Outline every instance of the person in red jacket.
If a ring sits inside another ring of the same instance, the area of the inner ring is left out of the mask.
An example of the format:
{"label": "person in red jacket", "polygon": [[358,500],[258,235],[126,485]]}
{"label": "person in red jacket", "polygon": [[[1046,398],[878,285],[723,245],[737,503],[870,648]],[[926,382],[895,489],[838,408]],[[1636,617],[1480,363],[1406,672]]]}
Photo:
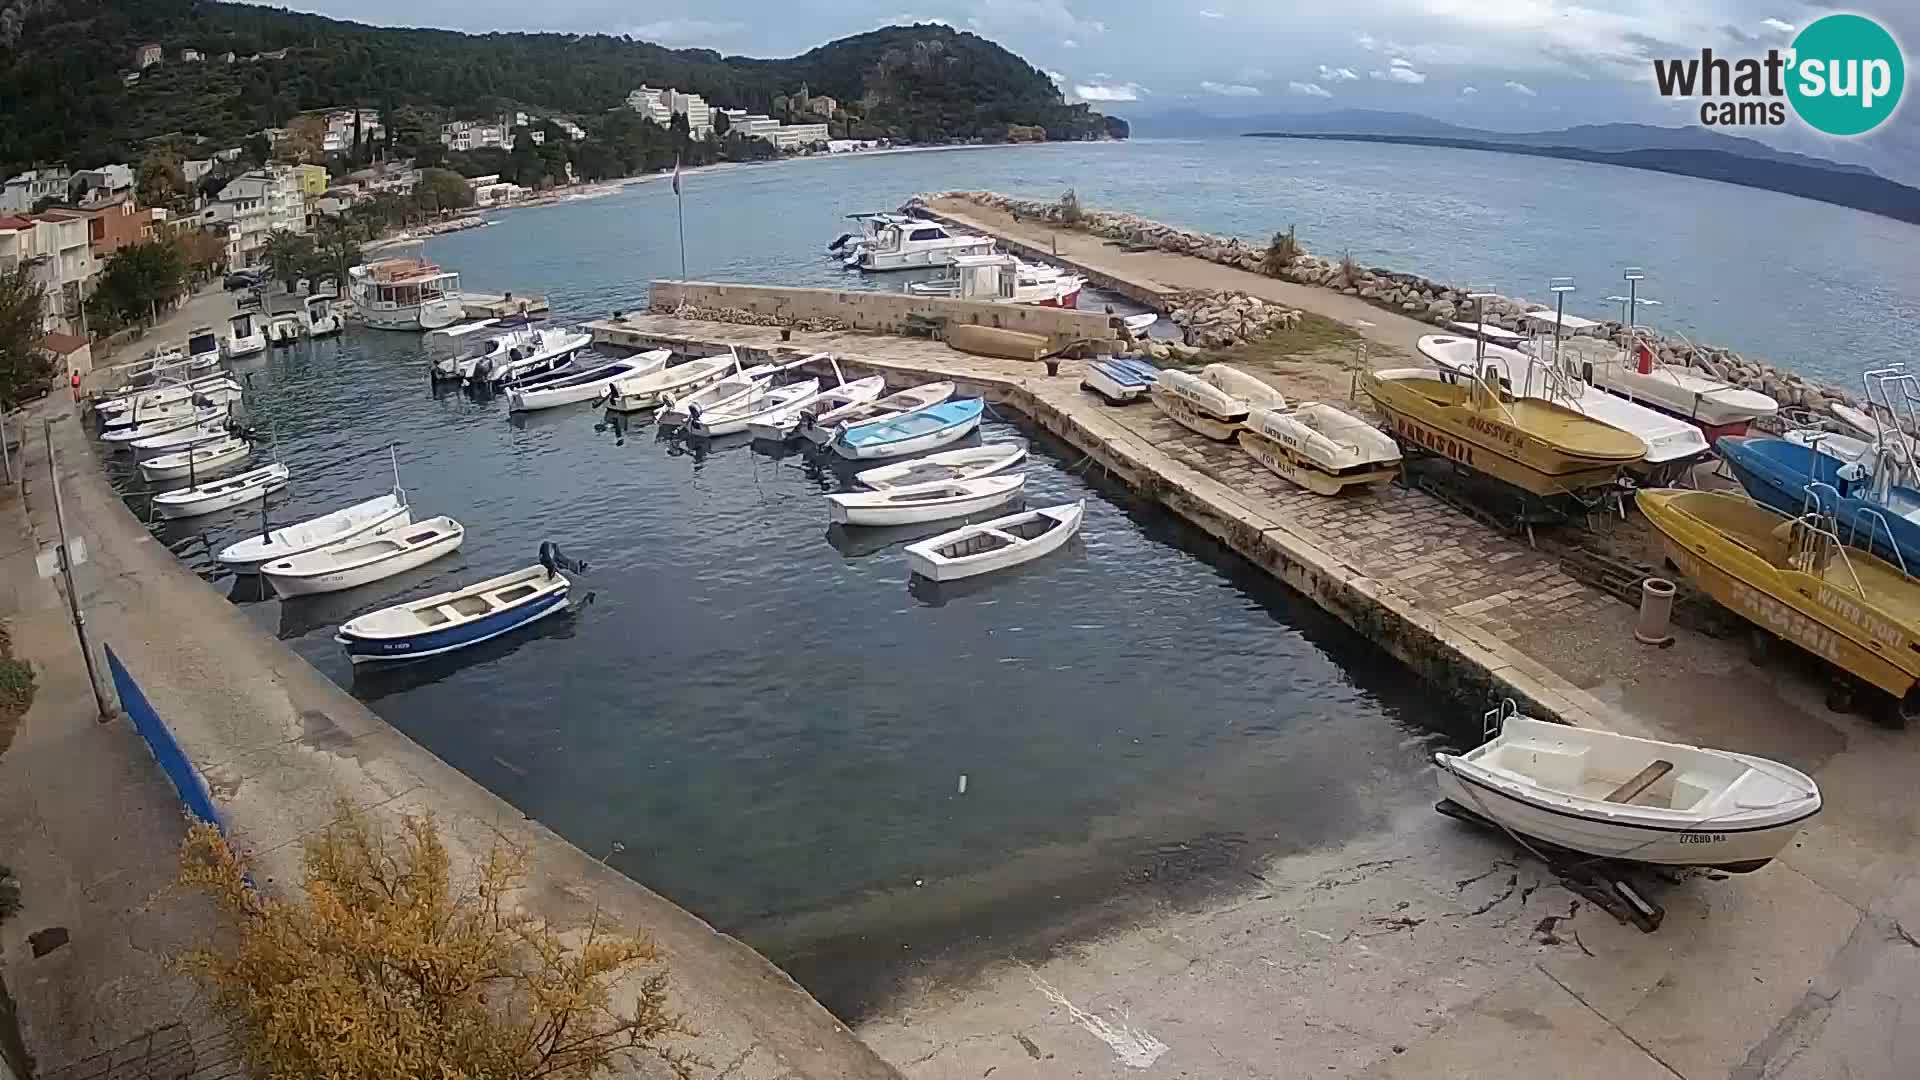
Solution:
{"label": "person in red jacket", "polygon": [[71,373],[70,378],[71,391],[73,399],[76,404],[81,400],[81,378],[78,372],[76,371]]}

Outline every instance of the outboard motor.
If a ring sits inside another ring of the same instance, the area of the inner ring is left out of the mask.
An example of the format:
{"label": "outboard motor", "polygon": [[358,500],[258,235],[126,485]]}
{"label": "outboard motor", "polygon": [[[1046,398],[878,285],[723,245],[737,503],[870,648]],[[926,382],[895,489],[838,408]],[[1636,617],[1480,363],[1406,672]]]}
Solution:
{"label": "outboard motor", "polygon": [[838,251],[852,239],[854,234],[850,233],[843,233],[827,247],[827,251],[830,253]]}
{"label": "outboard motor", "polygon": [[538,560],[550,576],[560,571],[572,573],[585,573],[589,564],[583,560],[577,561],[566,558],[556,544],[551,541],[543,541],[540,546]]}

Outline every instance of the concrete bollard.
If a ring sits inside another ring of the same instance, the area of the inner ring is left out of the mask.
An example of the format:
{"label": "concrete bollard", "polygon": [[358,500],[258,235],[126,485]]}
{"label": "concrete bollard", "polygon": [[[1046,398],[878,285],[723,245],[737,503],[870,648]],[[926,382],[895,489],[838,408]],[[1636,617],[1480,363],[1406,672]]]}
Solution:
{"label": "concrete bollard", "polygon": [[1676,588],[1673,582],[1659,577],[1649,577],[1643,581],[1641,605],[1634,633],[1635,639],[1644,644],[1663,646],[1671,643],[1674,639],[1669,629]]}

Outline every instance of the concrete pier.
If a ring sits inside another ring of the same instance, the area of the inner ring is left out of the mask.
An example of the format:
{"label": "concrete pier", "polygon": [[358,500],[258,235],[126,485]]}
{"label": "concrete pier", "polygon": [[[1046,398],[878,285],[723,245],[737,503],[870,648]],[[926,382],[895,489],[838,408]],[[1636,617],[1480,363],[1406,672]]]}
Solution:
{"label": "concrete pier", "polygon": [[516,293],[494,294],[465,291],[462,296],[466,317],[470,319],[501,318],[518,314],[544,314],[550,310],[547,298],[541,295]]}

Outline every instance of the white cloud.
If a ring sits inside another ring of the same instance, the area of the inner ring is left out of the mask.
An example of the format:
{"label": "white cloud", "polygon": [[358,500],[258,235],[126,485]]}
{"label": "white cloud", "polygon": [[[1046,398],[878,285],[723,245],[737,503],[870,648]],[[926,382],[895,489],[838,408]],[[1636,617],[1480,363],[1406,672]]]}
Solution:
{"label": "white cloud", "polygon": [[1043,72],[1048,79],[1058,85],[1065,85],[1066,78],[1061,72],[1050,70]]}
{"label": "white cloud", "polygon": [[1343,67],[1334,68],[1322,63],[1318,68],[1319,77],[1323,80],[1333,82],[1358,80],[1360,76],[1351,69]]}
{"label": "white cloud", "polygon": [[1070,38],[1068,39],[1064,39],[1061,43],[1062,47],[1069,49],[1074,49],[1078,48],[1078,42]]}
{"label": "white cloud", "polygon": [[1112,78],[1109,72],[1094,72],[1088,77],[1094,81],[1106,81]]}
{"label": "white cloud", "polygon": [[1085,19],[1075,14],[1067,0],[971,0],[962,6],[971,12],[967,23],[976,29],[995,34],[1011,34],[1023,31],[1041,31],[1075,41],[1083,40],[1105,34],[1105,23],[1096,19]]}
{"label": "white cloud", "polygon": [[1369,34],[1361,33],[1355,37],[1356,43],[1363,49],[1370,51],[1375,51],[1378,46],[1378,41]]}
{"label": "white cloud", "polygon": [[1478,88],[1470,85],[1463,88],[1461,92],[1462,97],[1476,95],[1478,92]]}
{"label": "white cloud", "polygon": [[1239,79],[1244,82],[1251,83],[1271,81],[1274,77],[1272,72],[1263,68],[1250,66],[1242,69],[1238,75]]}
{"label": "white cloud", "polygon": [[1536,97],[1537,93],[1533,88],[1523,83],[1509,80],[1503,84],[1505,88],[1517,94],[1527,97]]}
{"label": "white cloud", "polygon": [[1227,16],[1220,12],[1208,9],[1201,9],[1196,13],[1201,17],[1209,19],[1223,19]]}
{"label": "white cloud", "polygon": [[1789,34],[1794,32],[1795,26],[1777,18],[1770,17],[1762,20],[1762,25],[1780,34]]}
{"label": "white cloud", "polygon": [[1386,71],[1374,70],[1369,73],[1372,79],[1412,85],[1423,84],[1427,78],[1426,74],[1413,68],[1412,64],[1403,58],[1395,57]]}
{"label": "white cloud", "polygon": [[692,18],[674,17],[627,28],[622,32],[641,40],[669,46],[694,46],[703,45],[738,34],[746,28],[744,23],[733,21],[717,21]]}
{"label": "white cloud", "polygon": [[1291,81],[1288,85],[1288,92],[1297,95],[1319,98],[1329,98],[1333,96],[1328,90],[1315,83],[1309,82]]}
{"label": "white cloud", "polygon": [[1210,81],[1202,81],[1199,86],[1204,92],[1220,96],[1235,97],[1252,97],[1261,95],[1261,91],[1257,88],[1249,85],[1235,84],[1226,84]]}
{"label": "white cloud", "polygon": [[1141,96],[1150,93],[1147,89],[1134,82],[1114,83],[1092,82],[1074,85],[1074,92],[1077,97],[1086,101],[1137,101]]}

